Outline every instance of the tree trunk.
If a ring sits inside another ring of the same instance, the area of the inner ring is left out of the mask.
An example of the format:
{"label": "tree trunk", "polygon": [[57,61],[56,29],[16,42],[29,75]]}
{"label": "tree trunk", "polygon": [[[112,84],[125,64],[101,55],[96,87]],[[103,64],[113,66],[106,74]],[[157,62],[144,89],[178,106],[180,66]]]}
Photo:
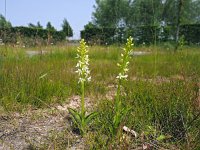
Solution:
{"label": "tree trunk", "polygon": [[177,13],[177,17],[176,32],[176,38],[175,36],[176,45],[175,50],[177,50],[179,45],[178,46],[179,38],[180,27],[181,19],[181,13],[183,5],[183,0],[178,0],[177,11],[178,9]]}

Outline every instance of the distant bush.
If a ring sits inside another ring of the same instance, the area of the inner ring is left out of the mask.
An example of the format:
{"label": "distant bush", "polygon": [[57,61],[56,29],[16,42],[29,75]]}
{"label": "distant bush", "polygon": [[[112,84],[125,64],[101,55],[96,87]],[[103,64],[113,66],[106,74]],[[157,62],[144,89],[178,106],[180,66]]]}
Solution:
{"label": "distant bush", "polygon": [[[137,44],[151,44],[156,42],[160,42],[173,41],[175,40],[175,27],[171,26],[138,26],[134,28],[103,28],[105,27],[100,28],[90,24],[91,25],[86,25],[84,30],[82,31],[81,32],[81,38],[84,38],[88,43],[95,44],[93,43],[100,44],[105,44],[122,43],[130,36],[134,37],[136,45]],[[180,26],[180,36],[184,36],[186,38],[184,39],[187,44],[199,44],[200,42],[200,24],[185,24]]]}
{"label": "distant bush", "polygon": [[[38,28],[22,27],[22,26],[20,27],[0,28],[0,37],[3,41],[5,43],[10,43],[15,44],[19,42],[26,44],[33,45],[37,45],[38,43],[39,42],[45,44],[46,42],[46,44],[59,42],[65,40],[66,35],[61,31],[49,30]],[[31,43],[27,43],[27,41],[31,41]]]}
{"label": "distant bush", "polygon": [[180,35],[183,35],[184,36],[184,40],[187,42],[189,43],[187,44],[200,44],[200,24],[184,24],[186,25],[181,25],[180,30]]}
{"label": "distant bush", "polygon": [[113,28],[101,28],[91,27],[89,28],[85,28],[85,30],[81,31],[81,38],[83,38],[90,44],[100,44],[113,43],[114,41],[115,29]]}

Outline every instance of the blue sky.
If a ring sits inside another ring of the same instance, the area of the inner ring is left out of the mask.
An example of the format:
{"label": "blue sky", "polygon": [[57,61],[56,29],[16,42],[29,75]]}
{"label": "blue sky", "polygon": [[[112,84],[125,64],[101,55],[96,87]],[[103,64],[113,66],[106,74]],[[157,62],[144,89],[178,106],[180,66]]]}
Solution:
{"label": "blue sky", "polygon": [[[39,21],[44,27],[49,20],[55,28],[59,30],[61,29],[61,25],[64,18],[66,18],[70,24],[74,31],[74,38],[79,38],[80,34],[80,30],[84,29],[84,25],[91,21],[92,13],[94,9],[93,8],[94,3],[95,5],[95,0],[6,0],[6,18],[11,22],[13,26],[27,26],[29,22],[35,24]],[[0,0],[0,14],[5,15],[5,0]]]}

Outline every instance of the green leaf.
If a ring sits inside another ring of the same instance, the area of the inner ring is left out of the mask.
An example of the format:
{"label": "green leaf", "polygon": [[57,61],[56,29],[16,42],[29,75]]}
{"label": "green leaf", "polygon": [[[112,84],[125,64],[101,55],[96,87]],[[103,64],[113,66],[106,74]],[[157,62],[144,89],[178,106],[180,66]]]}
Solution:
{"label": "green leaf", "polygon": [[87,126],[98,114],[97,112],[96,112],[94,112],[85,117],[85,122]]}
{"label": "green leaf", "polygon": [[131,109],[132,108],[123,108],[121,113],[123,116],[124,118],[127,114]]}
{"label": "green leaf", "polygon": [[166,137],[165,135],[161,135],[155,139],[158,141],[161,141],[167,138]]}
{"label": "green leaf", "polygon": [[71,115],[73,121],[79,128],[81,126],[82,118],[81,119],[81,114],[79,112],[74,109],[70,108],[68,108],[68,110]]}

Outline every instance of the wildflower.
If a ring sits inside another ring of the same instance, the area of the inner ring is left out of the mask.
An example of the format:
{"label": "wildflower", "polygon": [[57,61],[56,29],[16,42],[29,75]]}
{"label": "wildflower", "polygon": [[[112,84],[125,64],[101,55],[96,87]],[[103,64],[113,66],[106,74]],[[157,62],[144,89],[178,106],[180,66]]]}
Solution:
{"label": "wildflower", "polygon": [[119,74],[116,78],[121,79],[125,79],[129,76],[127,75],[122,75],[120,72]]}
{"label": "wildflower", "polygon": [[91,81],[89,66],[89,56],[87,54],[88,52],[86,43],[83,38],[80,42],[80,47],[77,48],[77,54],[76,58],[79,59],[77,64],[76,66],[77,70],[76,73],[78,73],[79,77],[79,81],[77,82],[81,83],[86,81],[90,82],[88,81]]}
{"label": "wildflower", "polygon": [[127,73],[129,69],[128,68],[130,57],[130,55],[132,51],[133,44],[132,42],[133,40],[130,36],[127,40],[127,42],[125,48],[123,49],[123,53],[121,54],[121,58],[119,63],[116,65],[118,66],[120,70],[118,76],[116,77],[118,81],[116,97],[115,99],[114,110],[113,124],[111,130],[112,136],[116,135],[118,134],[118,130],[124,118],[128,112],[129,111],[128,107],[123,107],[122,103],[121,94],[122,82],[120,81],[127,80],[128,76]]}
{"label": "wildflower", "polygon": [[127,40],[127,42],[125,48],[123,49],[123,53],[121,55],[120,63],[117,64],[117,65],[120,69],[120,71],[117,77],[116,78],[120,80],[127,80],[128,74],[127,76],[128,69],[129,71],[128,67],[130,58],[130,54],[132,53],[133,42],[133,38],[131,37],[130,36]]}
{"label": "wildflower", "polygon": [[79,77],[79,81],[78,81],[81,85],[81,101],[80,108],[81,108],[80,112],[74,109],[70,108],[68,108],[69,112],[74,123],[75,124],[76,124],[82,136],[83,135],[86,133],[86,132],[88,128],[87,128],[91,122],[97,115],[98,114],[97,112],[93,112],[88,115],[86,115],[85,104],[85,82],[88,81],[88,82],[92,80],[91,79],[89,67],[89,56],[87,55],[88,51],[87,48],[86,43],[83,38],[80,42],[80,47],[77,48],[77,53],[78,53],[76,58],[78,59],[78,62],[76,66],[77,70],[76,73],[78,73]]}

